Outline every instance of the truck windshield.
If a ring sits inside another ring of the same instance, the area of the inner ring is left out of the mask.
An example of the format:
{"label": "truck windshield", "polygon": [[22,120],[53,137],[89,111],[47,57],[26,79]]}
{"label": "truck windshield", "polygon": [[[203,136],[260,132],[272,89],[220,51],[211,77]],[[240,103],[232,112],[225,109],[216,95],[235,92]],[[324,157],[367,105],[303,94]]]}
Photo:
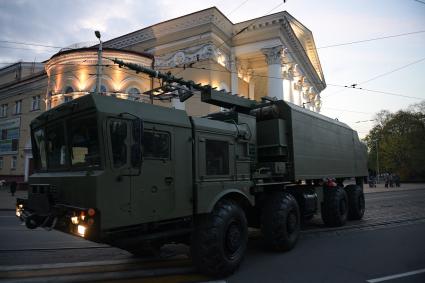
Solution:
{"label": "truck windshield", "polygon": [[92,116],[88,116],[81,118],[73,118],[47,125],[46,127],[33,130],[33,151],[35,154],[37,169],[44,170],[56,170],[73,168],[96,167],[100,167],[100,161],[97,120]]}

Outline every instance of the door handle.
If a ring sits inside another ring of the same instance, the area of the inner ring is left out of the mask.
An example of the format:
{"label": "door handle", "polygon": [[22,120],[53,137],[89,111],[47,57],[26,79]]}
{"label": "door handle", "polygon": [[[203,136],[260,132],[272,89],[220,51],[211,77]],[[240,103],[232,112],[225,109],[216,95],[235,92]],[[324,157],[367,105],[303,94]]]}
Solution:
{"label": "door handle", "polygon": [[167,185],[171,185],[173,182],[173,178],[171,177],[165,177],[164,180]]}

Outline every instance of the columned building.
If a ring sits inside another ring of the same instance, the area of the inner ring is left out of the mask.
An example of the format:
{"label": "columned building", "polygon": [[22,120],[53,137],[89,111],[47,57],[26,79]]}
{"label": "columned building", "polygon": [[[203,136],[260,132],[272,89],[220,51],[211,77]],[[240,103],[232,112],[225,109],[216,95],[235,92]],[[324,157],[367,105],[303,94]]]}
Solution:
{"label": "columned building", "polygon": [[[159,70],[170,71],[174,74],[204,84],[210,84],[214,87],[227,90],[231,94],[235,94],[257,100],[265,96],[282,99],[319,113],[321,106],[320,92],[326,87],[325,81],[311,31],[288,13],[282,12],[235,24],[214,7],[148,27],[116,38],[104,43],[107,47],[152,53],[155,57],[155,68]],[[170,106],[185,109],[192,115],[204,115],[208,112],[217,111],[216,107],[201,103],[198,97],[194,97],[182,104],[175,100],[170,101]]]}

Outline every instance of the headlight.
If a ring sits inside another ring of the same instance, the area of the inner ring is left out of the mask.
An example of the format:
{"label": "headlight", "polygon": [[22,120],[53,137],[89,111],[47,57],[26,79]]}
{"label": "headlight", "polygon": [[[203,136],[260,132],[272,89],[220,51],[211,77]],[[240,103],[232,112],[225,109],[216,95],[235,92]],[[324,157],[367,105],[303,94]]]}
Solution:
{"label": "headlight", "polygon": [[83,237],[85,236],[86,228],[86,227],[82,225],[78,225],[78,226],[77,230],[79,235]]}
{"label": "headlight", "polygon": [[79,222],[78,217],[77,216],[73,216],[72,218],[71,216],[71,220],[72,224],[73,224],[77,225]]}

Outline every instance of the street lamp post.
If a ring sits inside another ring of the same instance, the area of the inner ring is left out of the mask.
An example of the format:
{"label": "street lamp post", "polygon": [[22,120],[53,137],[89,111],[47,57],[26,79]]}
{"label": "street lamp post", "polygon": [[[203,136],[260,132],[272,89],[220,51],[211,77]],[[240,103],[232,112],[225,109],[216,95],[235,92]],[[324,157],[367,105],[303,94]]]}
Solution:
{"label": "street lamp post", "polygon": [[100,94],[101,88],[101,87],[102,67],[101,69],[102,61],[102,45],[101,36],[99,31],[95,31],[95,34],[96,36],[99,40],[98,59],[97,69],[96,78],[96,85],[95,94]]}

